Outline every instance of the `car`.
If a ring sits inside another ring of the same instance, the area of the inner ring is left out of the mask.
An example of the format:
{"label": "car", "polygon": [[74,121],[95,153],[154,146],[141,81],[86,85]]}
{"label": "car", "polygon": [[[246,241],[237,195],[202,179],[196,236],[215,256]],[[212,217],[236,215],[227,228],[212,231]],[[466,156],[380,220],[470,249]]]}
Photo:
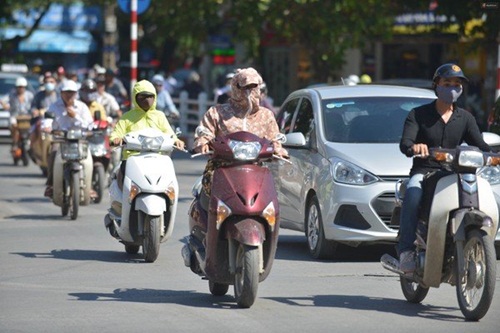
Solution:
{"label": "car", "polygon": [[304,232],[312,258],[331,260],[339,243],[353,246],[396,243],[400,220],[391,218],[395,203],[395,187],[398,180],[407,178],[413,161],[400,152],[399,147],[404,122],[411,109],[433,101],[436,97],[432,90],[411,87],[384,85],[357,85],[353,86],[338,86],[310,87],[292,92],[284,101],[277,115],[278,126],[287,139],[284,145],[289,152],[291,164],[281,163],[271,167],[275,179],[280,207],[280,222],[281,228]]}

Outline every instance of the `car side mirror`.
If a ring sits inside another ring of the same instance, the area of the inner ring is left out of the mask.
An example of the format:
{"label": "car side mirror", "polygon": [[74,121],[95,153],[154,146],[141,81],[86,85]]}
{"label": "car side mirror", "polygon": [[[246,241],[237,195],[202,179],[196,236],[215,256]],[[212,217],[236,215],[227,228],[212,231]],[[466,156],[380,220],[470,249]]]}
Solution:
{"label": "car side mirror", "polygon": [[293,132],[295,133],[290,133],[285,135],[286,139],[286,142],[282,145],[285,147],[305,147],[306,145],[306,140],[304,136],[301,132]]}

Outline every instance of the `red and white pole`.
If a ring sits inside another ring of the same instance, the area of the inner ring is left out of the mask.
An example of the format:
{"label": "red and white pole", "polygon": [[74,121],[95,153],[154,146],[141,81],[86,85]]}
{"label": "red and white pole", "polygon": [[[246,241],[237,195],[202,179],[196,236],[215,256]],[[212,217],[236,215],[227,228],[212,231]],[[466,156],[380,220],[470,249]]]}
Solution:
{"label": "red and white pole", "polygon": [[[495,101],[497,101],[500,97],[500,40],[498,46],[497,65],[497,69],[496,84],[496,88]],[[499,40],[500,38],[500,33],[499,35]]]}
{"label": "red and white pole", "polygon": [[[131,3],[131,43],[130,66],[131,72],[130,79],[131,77],[130,86],[131,90],[132,90],[137,80],[138,51],[137,44],[138,46],[137,40],[138,34],[137,13],[138,3],[137,5],[138,0],[132,0]],[[132,91],[131,91],[130,96],[132,96]]]}

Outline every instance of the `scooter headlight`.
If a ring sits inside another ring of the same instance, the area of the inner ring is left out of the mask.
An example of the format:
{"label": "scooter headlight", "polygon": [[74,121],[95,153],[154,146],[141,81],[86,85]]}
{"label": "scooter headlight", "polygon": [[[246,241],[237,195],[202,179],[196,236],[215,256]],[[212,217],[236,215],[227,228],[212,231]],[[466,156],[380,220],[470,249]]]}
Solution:
{"label": "scooter headlight", "polygon": [[472,151],[466,150],[468,151],[461,151],[458,158],[458,164],[463,167],[474,168],[480,168],[480,167],[484,166],[484,160],[483,153],[478,151]]}
{"label": "scooter headlight", "polygon": [[258,142],[246,142],[231,140],[229,140],[229,146],[233,152],[234,158],[240,160],[253,160],[257,158],[261,149],[261,144]]}
{"label": "scooter headlight", "polygon": [[274,231],[275,226],[276,222],[276,211],[273,202],[270,202],[266,208],[263,211],[262,215],[268,223],[271,229],[271,231]]}
{"label": "scooter headlight", "polygon": [[217,205],[216,227],[217,230],[219,230],[221,225],[227,217],[229,217],[232,213],[231,209],[225,204],[220,200],[218,200]]}
{"label": "scooter headlight", "polygon": [[158,150],[160,149],[164,140],[165,139],[161,136],[151,137],[147,136],[139,135],[138,139],[141,144],[142,150],[152,150],[150,151]]}
{"label": "scooter headlight", "polygon": [[73,128],[69,130],[68,130],[66,134],[66,138],[71,140],[75,139],[79,139],[83,137],[83,134],[82,129],[78,128]]}

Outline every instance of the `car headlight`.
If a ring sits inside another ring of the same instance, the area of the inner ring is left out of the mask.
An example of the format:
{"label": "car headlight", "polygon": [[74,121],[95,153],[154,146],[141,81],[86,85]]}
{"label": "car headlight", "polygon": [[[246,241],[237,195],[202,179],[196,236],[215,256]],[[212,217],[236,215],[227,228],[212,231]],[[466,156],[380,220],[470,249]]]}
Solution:
{"label": "car headlight", "polygon": [[353,185],[366,185],[374,183],[378,181],[377,177],[365,170],[353,164],[341,159],[337,158],[333,158],[330,160],[331,164],[331,170],[334,181],[341,183]]}
{"label": "car headlight", "polygon": [[159,150],[161,147],[164,140],[163,136],[151,137],[140,135],[139,135],[138,139],[141,144],[142,149],[145,150]]}
{"label": "car headlight", "polygon": [[232,151],[235,159],[242,160],[253,160],[257,158],[260,152],[261,148],[261,144],[258,142],[243,142],[241,141],[229,140],[228,144]]}
{"label": "car headlight", "polygon": [[496,166],[495,167],[491,166],[486,166],[488,167],[484,167],[479,170],[478,175],[486,180],[491,184],[489,185],[495,185],[500,184],[500,167]]}

